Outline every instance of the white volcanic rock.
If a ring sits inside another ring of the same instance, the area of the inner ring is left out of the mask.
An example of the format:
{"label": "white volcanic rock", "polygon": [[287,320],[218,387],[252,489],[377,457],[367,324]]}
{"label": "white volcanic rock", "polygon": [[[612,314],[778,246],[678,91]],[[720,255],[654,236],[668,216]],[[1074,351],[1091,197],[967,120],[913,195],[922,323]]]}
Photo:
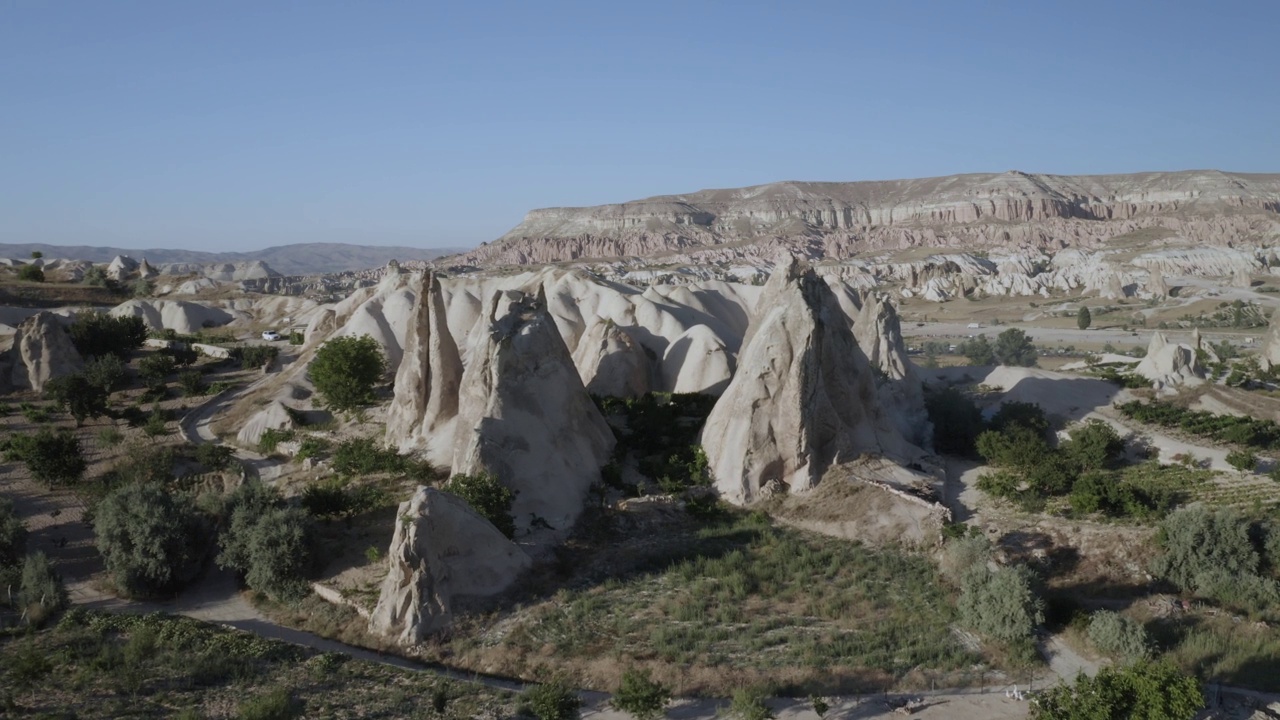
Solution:
{"label": "white volcanic rock", "polygon": [[406,337],[405,353],[396,373],[394,397],[388,411],[386,425],[386,441],[403,452],[424,449],[433,463],[442,465],[449,464],[453,434],[452,422],[458,411],[459,389],[463,370],[458,349],[446,323],[443,295],[438,277],[428,272],[419,276],[413,322]]}
{"label": "white volcanic rock", "polygon": [[119,255],[114,258],[108,266],[105,271],[107,277],[118,282],[125,282],[137,269],[138,263],[127,256]]}
{"label": "white volcanic rock", "polygon": [[1172,248],[1144,253],[1134,258],[1131,263],[1138,267],[1172,276],[1191,276],[1234,277],[1243,272],[1249,274],[1263,270],[1262,263],[1254,253],[1229,247],[1199,246],[1186,248]]}
{"label": "white volcanic rock", "polygon": [[243,425],[237,434],[237,441],[242,445],[249,447],[256,447],[261,439],[262,435],[269,429],[280,430],[294,429],[296,424],[286,405],[278,399],[273,399],[264,407],[249,418]]}
{"label": "white volcanic rock", "polygon": [[1280,365],[1280,310],[1275,310],[1271,315],[1268,328],[1259,357],[1260,365],[1266,371]]}
{"label": "white volcanic rock", "polygon": [[132,299],[121,304],[109,311],[112,317],[141,317],[148,327],[155,330],[170,329],[182,334],[193,334],[204,328],[220,327],[235,320],[236,316],[224,309],[204,304],[186,301]]}
{"label": "white volcanic rock", "polygon": [[221,282],[237,282],[253,280],[263,280],[281,276],[263,261],[246,261],[234,263],[213,263],[209,264],[193,263],[168,263],[159,265],[157,269],[161,275],[197,275]]}
{"label": "white volcanic rock", "polygon": [[1186,345],[1169,343],[1163,333],[1157,331],[1153,335],[1146,355],[1135,368],[1135,373],[1151,381],[1157,389],[1175,386],[1199,384],[1203,382],[1203,372],[1197,361],[1194,348]]}
{"label": "white volcanic rock", "polygon": [[1158,299],[1163,299],[1168,297],[1170,292],[1163,273],[1156,271],[1150,271],[1148,279],[1146,289],[1151,296]]}
{"label": "white volcanic rock", "polygon": [[377,286],[359,290],[334,306],[336,330],[328,338],[370,336],[377,342],[387,356],[389,367],[397,368],[403,355],[404,343],[412,321],[416,299],[413,289],[409,285],[411,274],[401,271],[398,267],[387,272]]}
{"label": "white volcanic rock", "polygon": [[583,382],[589,393],[601,396],[626,397],[636,397],[652,391],[652,363],[643,346],[629,334],[625,328],[611,321],[593,323],[580,339],[573,356],[575,365]]}
{"label": "white volcanic rock", "polygon": [[812,488],[830,465],[849,461],[866,452],[901,457],[915,453],[880,407],[871,369],[829,287],[810,270],[794,261],[777,269],[767,284],[739,359],[739,369],[708,417],[701,440],[721,497],[740,505],[756,500],[766,484],[776,480],[798,493]]}
{"label": "white volcanic rock", "polygon": [[140,278],[149,279],[159,274],[158,271],[143,258],[140,262],[137,270]]}
{"label": "white volcanic rock", "polygon": [[715,332],[702,325],[695,325],[676,338],[667,348],[662,360],[663,389],[668,392],[683,393],[702,393],[718,395],[729,385],[734,373],[734,361],[731,353]]}
{"label": "white volcanic rock", "polygon": [[395,638],[401,645],[412,645],[451,625],[454,598],[490,596],[504,591],[533,564],[528,555],[460,499],[448,493],[420,486],[410,500],[400,504],[394,534],[388,553],[388,570],[375,608],[370,618],[370,629],[374,634]]}
{"label": "white volcanic rock", "polygon": [[924,402],[923,385],[907,355],[896,310],[886,296],[870,295],[864,299],[860,312],[853,321],[853,330],[856,342],[866,355],[870,366],[883,372],[883,378],[876,378],[877,392],[881,406],[894,409],[890,415],[895,421],[899,432],[913,444],[923,447],[931,443],[932,429]]}
{"label": "white volcanic rock", "polygon": [[40,392],[50,379],[72,374],[83,370],[84,363],[58,316],[49,312],[39,312],[26,319],[18,326],[9,352],[12,364],[10,381],[13,386],[20,389],[27,388]]}
{"label": "white volcanic rock", "polygon": [[613,434],[584,388],[568,350],[547,310],[545,293],[534,299],[520,292],[498,293],[486,304],[482,339],[472,350],[461,383],[452,470],[453,475],[489,472],[517,493],[512,510],[519,530],[545,524],[561,535],[568,532],[580,514],[589,486],[600,479],[600,468],[607,462],[615,442]]}

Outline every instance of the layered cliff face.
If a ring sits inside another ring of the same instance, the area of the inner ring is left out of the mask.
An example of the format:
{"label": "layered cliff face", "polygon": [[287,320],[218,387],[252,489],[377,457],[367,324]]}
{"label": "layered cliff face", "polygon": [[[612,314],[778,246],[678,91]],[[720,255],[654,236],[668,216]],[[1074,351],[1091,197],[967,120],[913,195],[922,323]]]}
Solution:
{"label": "layered cliff face", "polygon": [[850,322],[828,285],[808,268],[794,261],[776,270],[766,286],[738,361],[738,370],[709,415],[701,437],[718,490],[728,501],[743,505],[760,497],[763,488],[775,481],[798,493],[811,489],[831,465],[852,461],[862,453],[885,454],[899,459],[917,452],[903,438],[878,396],[870,363],[854,338]]}
{"label": "layered cliff face", "polygon": [[644,255],[689,260],[706,248],[715,251],[702,261],[766,256],[782,248],[814,257],[842,257],[869,249],[926,246],[959,247],[1019,245],[1050,248],[1093,244],[1144,228],[1160,226],[1189,241],[1229,243],[1280,231],[1280,175],[1237,174],[1211,171],[1095,176],[1058,176],[1013,172],[877,182],[829,183],[784,182],[730,190],[712,190],[588,208],[553,208],[531,211],[522,223],[495,242],[457,258],[470,264],[524,264]]}
{"label": "layered cliff face", "polygon": [[402,645],[411,645],[450,625],[455,598],[466,596],[489,596],[505,590],[533,563],[524,552],[464,502],[451,494],[420,486],[412,498],[399,506],[393,539],[387,553],[388,571],[370,621],[370,632],[394,639]]}
{"label": "layered cliff face", "polygon": [[563,339],[548,310],[544,291],[533,297],[517,291],[497,292],[486,305],[479,334],[462,378],[452,464],[452,474],[490,473],[517,493],[512,510],[519,531],[547,529],[563,534],[570,530],[582,511],[589,486],[600,479],[600,468],[607,462],[615,442],[613,434],[586,391]]}

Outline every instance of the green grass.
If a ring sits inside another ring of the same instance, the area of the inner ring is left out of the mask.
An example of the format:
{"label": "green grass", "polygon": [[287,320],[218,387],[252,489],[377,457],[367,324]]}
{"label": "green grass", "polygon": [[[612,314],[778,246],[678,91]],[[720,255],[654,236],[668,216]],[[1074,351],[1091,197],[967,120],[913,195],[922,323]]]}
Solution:
{"label": "green grass", "polygon": [[1197,614],[1154,620],[1147,624],[1148,632],[1157,644],[1165,658],[1207,682],[1217,682],[1271,692],[1280,692],[1280,673],[1276,672],[1276,658],[1280,656],[1280,633],[1276,629],[1244,620],[1237,622],[1225,612],[1215,617]]}
{"label": "green grass", "polygon": [[481,716],[508,716],[515,699],[480,687],[330,654],[325,654],[188,619],[158,615],[139,616],[77,611],[67,614],[59,625],[25,636],[0,640],[0,716],[101,718],[312,717],[340,718],[371,717],[471,718]]}
{"label": "green grass", "polygon": [[549,653],[558,661],[590,661],[619,655],[675,667],[714,667],[723,674],[723,684],[694,688],[699,691],[729,693],[741,672],[762,671],[796,680],[796,691],[881,687],[918,669],[957,671],[981,660],[958,643],[948,628],[954,616],[953,602],[928,558],[895,550],[873,550],[856,543],[769,526],[762,514],[732,516],[690,533],[659,533],[665,540],[653,545],[622,575],[537,601],[498,641],[500,654],[526,656]]}

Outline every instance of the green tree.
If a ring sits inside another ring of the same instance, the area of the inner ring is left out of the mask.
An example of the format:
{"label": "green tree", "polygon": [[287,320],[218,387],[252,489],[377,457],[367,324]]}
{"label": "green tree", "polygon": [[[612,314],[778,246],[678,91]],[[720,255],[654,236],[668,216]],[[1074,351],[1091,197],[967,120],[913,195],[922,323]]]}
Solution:
{"label": "green tree", "polygon": [[1077,325],[1080,330],[1087,330],[1091,325],[1092,320],[1090,311],[1087,307],[1082,306],[1077,315]]}
{"label": "green tree", "polygon": [[1257,575],[1260,563],[1260,557],[1250,540],[1247,522],[1232,510],[1226,509],[1211,510],[1202,506],[1194,506],[1173,512],[1161,523],[1157,540],[1164,552],[1154,561],[1152,569],[1156,575],[1169,580],[1184,590],[1193,591],[1206,581],[1210,573],[1218,571],[1238,577]]}
{"label": "green tree", "polygon": [[0,495],[0,567],[16,565],[25,553],[27,534],[24,523],[17,517],[12,501]]}
{"label": "green tree", "polygon": [[994,365],[997,359],[994,348],[985,335],[981,335],[962,344],[959,350],[967,359],[969,365],[975,366]]}
{"label": "green tree", "polygon": [[45,273],[41,267],[29,264],[21,267],[18,272],[18,279],[27,282],[43,283],[45,280]]}
{"label": "green tree", "polygon": [[44,386],[43,394],[54,402],[57,406],[70,414],[79,426],[89,417],[97,418],[107,413],[108,407],[108,393],[99,386],[90,382],[84,375],[77,373],[50,379]]}
{"label": "green tree", "polygon": [[733,694],[728,711],[728,716],[737,720],[769,720],[776,717],[766,703],[767,693],[764,688],[756,686],[737,689]]}
{"label": "green tree", "polygon": [[30,256],[33,259],[41,259],[45,255],[40,251],[31,251]]}
{"label": "green tree", "polygon": [[1045,461],[1047,457],[1053,453],[1042,435],[1024,425],[1010,425],[1003,431],[988,430],[982,433],[977,439],[976,447],[979,454],[991,464],[1000,467],[1019,469],[1030,469]]}
{"label": "green tree", "polygon": [[93,265],[83,274],[82,282],[87,285],[101,287],[105,287],[109,286],[111,282],[101,266]]}
{"label": "green tree", "polygon": [[6,460],[24,462],[35,479],[46,485],[74,483],[82,478],[87,465],[78,439],[71,431],[64,429],[56,431],[45,428],[32,435],[21,435],[12,437],[5,452]]}
{"label": "green tree", "polygon": [[515,531],[514,519],[510,513],[516,494],[504,485],[493,475],[486,473],[478,473],[473,475],[462,474],[453,476],[444,487],[445,490],[461,498],[479,514],[488,520],[508,538],[513,538]]}
{"label": "green tree", "polygon": [[1195,678],[1184,674],[1167,662],[1155,663],[1143,661],[1123,668],[1103,667],[1094,678],[1081,674],[1072,685],[1062,685],[1045,690],[1036,697],[1031,710],[1031,720],[1124,720],[1135,718],[1146,720],[1193,720],[1204,707],[1205,703],[1199,683]]}
{"label": "green tree", "polygon": [[107,495],[98,506],[94,520],[98,548],[117,587],[131,597],[155,597],[172,593],[196,574],[203,558],[200,539],[205,534],[204,525],[189,494],[171,494],[159,483],[132,483],[118,488]]}
{"label": "green tree", "polygon": [[1042,437],[1048,432],[1050,425],[1044,411],[1039,405],[1027,402],[1008,401],[1001,404],[988,423],[991,430],[1002,431],[1013,426],[1022,426]]}
{"label": "green tree", "polygon": [[147,327],[142,318],[134,316],[126,317],[115,317],[99,312],[79,313],[69,329],[72,341],[80,354],[86,357],[98,357],[108,354],[115,355],[123,360],[127,358],[132,351],[143,346],[148,335]]}
{"label": "green tree", "polygon": [[957,606],[961,623],[982,634],[1006,642],[1013,642],[1030,638],[1035,628],[1044,621],[1043,603],[1033,590],[1032,572],[1024,567],[1004,567],[992,572],[982,567],[971,570],[962,581],[962,590]]}
{"label": "green tree", "polygon": [[282,600],[293,600],[305,595],[307,591],[304,579],[311,569],[314,532],[310,516],[302,510],[285,507],[277,489],[259,482],[247,482],[228,497],[223,512],[231,520],[219,538],[220,552],[217,558],[218,566],[241,572],[250,587]]}
{"label": "green tree", "polygon": [[1098,470],[1112,467],[1119,462],[1124,453],[1124,442],[1112,426],[1102,420],[1092,419],[1073,428],[1069,433],[1069,440],[1061,448],[1081,471]]}
{"label": "green tree", "polygon": [[86,363],[84,374],[85,379],[93,386],[108,394],[122,387],[126,376],[126,367],[123,361],[115,355],[105,354],[92,359]]}
{"label": "green tree", "polygon": [[139,374],[149,386],[155,384],[162,384],[167,377],[176,370],[176,363],[173,357],[164,353],[155,353],[144,358],[138,363]]}
{"label": "green tree", "polygon": [[620,686],[610,704],[616,709],[628,713],[638,720],[652,720],[662,716],[664,708],[671,698],[670,689],[651,679],[649,671],[629,669],[623,673]]}
{"label": "green tree", "polygon": [[1035,365],[1037,361],[1037,352],[1029,337],[1021,329],[1011,328],[1002,332],[997,338],[992,351],[1000,365],[1030,367]]}
{"label": "green tree", "polygon": [[555,679],[550,682],[534,686],[524,691],[519,699],[524,710],[539,720],[575,720],[579,717],[582,703],[576,692],[563,680]]}
{"label": "green tree", "polygon": [[351,411],[374,401],[373,389],[376,384],[381,381],[387,369],[386,359],[379,345],[372,337],[366,335],[359,337],[344,337],[331,340],[320,347],[308,371],[310,378],[326,403],[336,410]]}

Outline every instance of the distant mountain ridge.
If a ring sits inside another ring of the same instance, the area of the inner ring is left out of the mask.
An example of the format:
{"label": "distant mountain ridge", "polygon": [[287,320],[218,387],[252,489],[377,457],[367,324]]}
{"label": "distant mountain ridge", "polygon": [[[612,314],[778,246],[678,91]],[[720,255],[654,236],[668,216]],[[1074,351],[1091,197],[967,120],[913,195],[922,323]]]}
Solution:
{"label": "distant mountain ridge", "polygon": [[861,252],[913,247],[1036,247],[1095,246],[1114,237],[1147,228],[1163,228],[1172,236],[1194,243],[1270,242],[1280,238],[1280,174],[1249,174],[1197,169],[1193,171],[1067,176],[1012,171],[902,180],[849,182],[780,182],[734,189],[715,189],[592,207],[562,207],[531,210],[520,224],[500,238],[451,260],[481,265],[532,264],[577,260],[660,256],[673,262],[731,261],[773,255],[783,250],[818,258],[845,258]]}
{"label": "distant mountain ridge", "polygon": [[366,246],[336,243],[305,243],[270,247],[252,252],[211,252],[171,249],[130,249],[107,247],[51,245],[42,243],[22,244],[0,244],[0,257],[27,258],[32,251],[39,251],[49,258],[81,259],[99,263],[109,262],[118,255],[126,255],[138,261],[145,257],[150,264],[185,263],[231,263],[261,260],[282,275],[310,275],[366,269],[384,265],[389,261],[430,260],[462,250],[457,248],[423,248]]}

